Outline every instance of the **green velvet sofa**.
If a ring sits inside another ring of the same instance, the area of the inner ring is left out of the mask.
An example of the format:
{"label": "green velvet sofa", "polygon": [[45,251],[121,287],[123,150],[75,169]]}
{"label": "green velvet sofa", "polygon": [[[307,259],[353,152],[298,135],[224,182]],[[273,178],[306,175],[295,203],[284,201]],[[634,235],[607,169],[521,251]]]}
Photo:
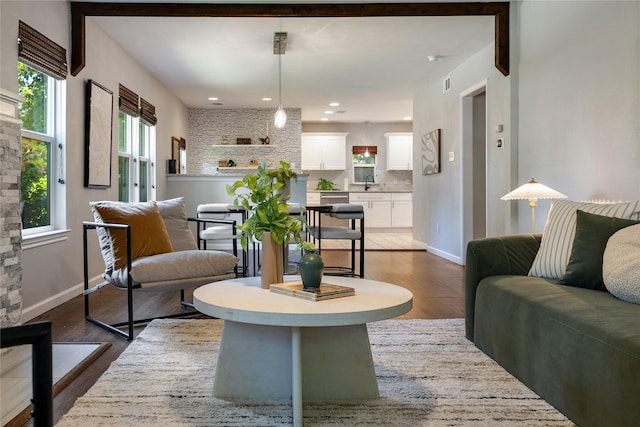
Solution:
{"label": "green velvet sofa", "polygon": [[471,241],[467,246],[465,285],[466,336],[479,348],[544,399],[581,427],[596,426],[640,426],[640,305],[620,300],[607,292],[563,285],[554,280],[527,276],[541,242],[541,235],[515,235]]}

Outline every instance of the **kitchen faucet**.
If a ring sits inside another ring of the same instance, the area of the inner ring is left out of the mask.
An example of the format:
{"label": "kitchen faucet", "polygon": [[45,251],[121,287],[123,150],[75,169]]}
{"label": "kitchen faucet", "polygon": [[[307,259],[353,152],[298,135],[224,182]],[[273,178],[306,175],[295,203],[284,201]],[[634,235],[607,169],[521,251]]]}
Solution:
{"label": "kitchen faucet", "polygon": [[368,190],[370,187],[368,181],[369,177],[371,177],[371,181],[372,183],[376,181],[374,181],[374,176],[371,174],[370,174],[365,177],[365,191],[369,191]]}

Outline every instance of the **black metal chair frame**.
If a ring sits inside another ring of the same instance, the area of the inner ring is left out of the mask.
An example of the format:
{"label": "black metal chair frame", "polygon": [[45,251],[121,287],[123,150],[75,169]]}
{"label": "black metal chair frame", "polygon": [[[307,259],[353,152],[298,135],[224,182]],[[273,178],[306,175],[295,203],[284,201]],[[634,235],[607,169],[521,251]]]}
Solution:
{"label": "black metal chair frame", "polygon": [[[364,248],[365,238],[364,215],[359,219],[349,219],[349,228],[354,231],[358,220],[361,234],[360,239],[347,239],[351,241],[351,251],[350,255],[351,267],[335,266],[324,266],[324,274],[329,275],[347,276],[364,278]],[[322,250],[322,223],[321,219],[323,214],[329,214],[331,211],[331,206],[321,206],[307,207],[310,219],[308,219],[309,227],[308,236],[313,239],[314,243],[318,241],[318,252],[321,256]],[[359,240],[359,271],[356,275],[356,263],[355,259],[356,245],[356,240]],[[313,230],[317,230],[317,236],[312,234]]]}
{"label": "black metal chair frame", "polygon": [[[197,218],[188,218],[188,220],[197,222],[197,243],[198,249],[207,250],[206,240],[200,238],[200,232],[205,230],[207,226],[206,223],[226,223],[232,225],[232,235],[235,236],[237,232],[237,220],[220,220],[195,217]],[[234,271],[237,277],[246,277],[248,269],[248,253],[242,249],[242,272],[240,273],[238,266],[234,267]],[[231,238],[232,242],[232,253],[238,258],[238,238]],[[227,213],[234,214],[241,214],[243,223],[246,219],[246,211],[242,208],[237,210],[231,210]],[[200,212],[203,213],[221,213],[219,212]]]}
{"label": "black metal chair frame", "polygon": [[52,351],[52,325],[50,321],[28,323],[11,327],[2,328],[0,335],[0,348],[5,348],[28,344],[32,344],[32,377],[33,407],[31,412],[35,427],[48,427],[53,426],[53,374]]}
{"label": "black metal chair frame", "polygon": [[[185,307],[192,309],[192,311],[165,315],[142,319],[134,319],[134,312],[133,295],[134,290],[142,288],[140,284],[134,284],[133,280],[130,274],[127,277],[127,320],[123,322],[109,323],[96,318],[90,314],[90,304],[89,297],[92,292],[89,290],[88,245],[87,231],[96,229],[100,227],[108,229],[120,229],[126,231],[126,255],[127,260],[126,267],[128,272],[130,272],[132,267],[131,250],[131,227],[126,224],[103,223],[83,221],[83,246],[84,268],[84,303],[85,319],[90,322],[102,328],[130,341],[134,339],[134,325],[146,324],[155,319],[176,318],[191,316],[199,314],[194,308],[193,304],[185,301],[185,293],[184,289],[180,289],[180,304]],[[188,218],[189,221],[204,222],[214,222],[218,223],[231,224],[235,234],[235,221],[217,220],[209,220]],[[100,285],[111,284],[107,280]],[[126,332],[120,328],[126,327]]]}

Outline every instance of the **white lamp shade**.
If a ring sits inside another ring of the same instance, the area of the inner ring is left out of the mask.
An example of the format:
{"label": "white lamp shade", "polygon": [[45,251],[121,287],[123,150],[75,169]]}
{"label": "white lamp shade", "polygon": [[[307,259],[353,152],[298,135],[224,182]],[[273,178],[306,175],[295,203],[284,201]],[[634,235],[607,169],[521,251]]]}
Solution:
{"label": "white lamp shade", "polygon": [[274,116],[274,126],[279,129],[284,127],[286,123],[287,117],[286,113],[281,103],[280,105]]}
{"label": "white lamp shade", "polygon": [[567,196],[542,184],[539,183],[532,178],[529,182],[521,186],[501,197],[501,200],[528,200],[551,199],[567,198]]}

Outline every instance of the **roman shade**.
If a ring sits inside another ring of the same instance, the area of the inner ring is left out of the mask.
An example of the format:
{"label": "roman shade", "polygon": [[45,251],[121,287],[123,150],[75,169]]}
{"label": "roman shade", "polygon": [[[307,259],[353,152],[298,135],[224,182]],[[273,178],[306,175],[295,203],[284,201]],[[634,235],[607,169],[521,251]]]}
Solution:
{"label": "roman shade", "polygon": [[373,155],[377,154],[377,146],[353,146],[352,149],[352,153],[355,154],[364,154],[367,152]]}
{"label": "roman shade", "polygon": [[66,49],[57,44],[39,32],[22,21],[19,21],[18,36],[18,57],[20,61],[59,80],[65,80],[68,73],[66,55]]}
{"label": "roman shade", "polygon": [[124,112],[134,117],[140,117],[139,96],[134,92],[123,85],[119,83],[119,110]]}
{"label": "roman shade", "polygon": [[157,119],[155,113],[155,106],[150,103],[143,98],[140,98],[140,105],[141,107],[140,112],[141,120],[147,124],[153,126],[157,124]]}

